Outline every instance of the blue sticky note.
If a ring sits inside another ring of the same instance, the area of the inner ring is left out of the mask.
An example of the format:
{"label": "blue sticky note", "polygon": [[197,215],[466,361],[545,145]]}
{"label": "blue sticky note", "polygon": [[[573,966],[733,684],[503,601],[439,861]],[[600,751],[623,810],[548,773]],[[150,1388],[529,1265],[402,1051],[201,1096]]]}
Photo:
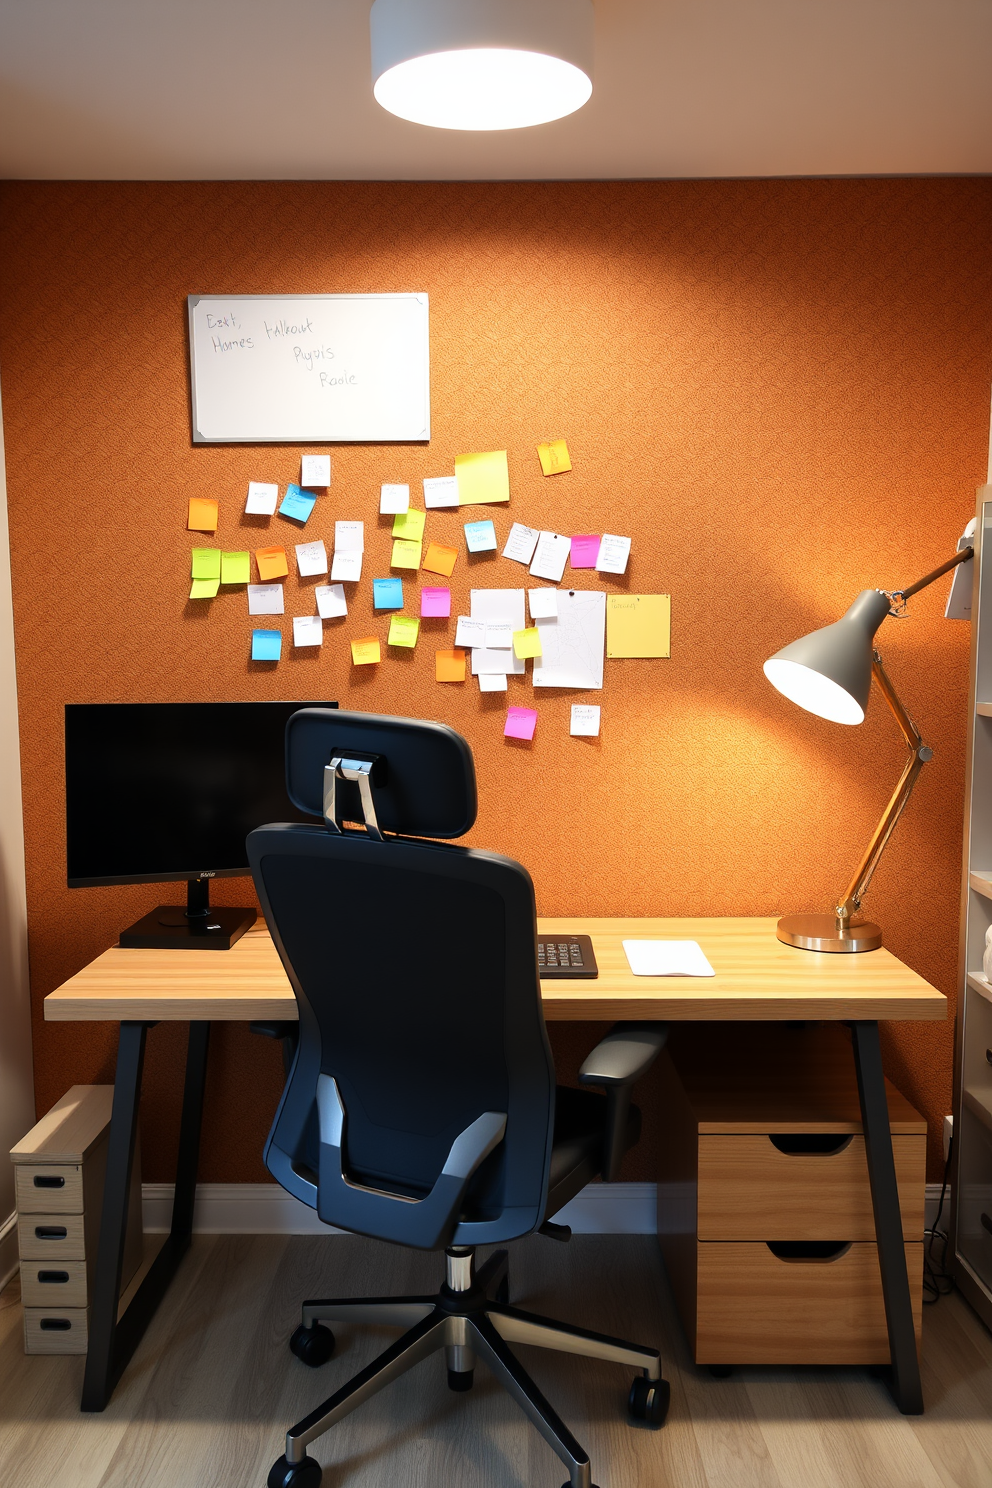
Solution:
{"label": "blue sticky note", "polygon": [[254,629],[252,633],[252,643],[251,660],[256,661],[279,661],[281,656],[282,635],[280,630]]}
{"label": "blue sticky note", "polygon": [[402,581],[398,578],[387,578],[373,580],[373,591],[374,609],[402,609],[404,604]]}
{"label": "blue sticky note", "polygon": [[316,497],[304,491],[296,484],[290,483],[279,509],[280,514],[303,523],[307,522],[316,502]]}
{"label": "blue sticky note", "polygon": [[497,550],[497,541],[493,522],[489,519],[465,524],[465,534],[468,552],[481,552],[493,550]]}

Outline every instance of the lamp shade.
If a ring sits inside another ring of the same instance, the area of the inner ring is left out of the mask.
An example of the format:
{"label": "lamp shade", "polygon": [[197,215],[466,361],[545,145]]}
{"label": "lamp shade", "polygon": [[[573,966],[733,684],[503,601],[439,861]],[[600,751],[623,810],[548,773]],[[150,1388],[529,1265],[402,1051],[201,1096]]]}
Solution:
{"label": "lamp shade", "polygon": [[583,106],[592,92],[593,0],[374,0],[370,17],[373,92],[385,109],[407,120],[436,127],[463,130],[493,130],[526,127],[562,117]]}
{"label": "lamp shade", "polygon": [[874,635],[890,609],[890,596],[879,590],[866,590],[861,593],[839,621],[815,631],[783,648],[764,664],[765,675],[778,691],[807,710],[832,721],[856,725],[863,721],[871,685]]}

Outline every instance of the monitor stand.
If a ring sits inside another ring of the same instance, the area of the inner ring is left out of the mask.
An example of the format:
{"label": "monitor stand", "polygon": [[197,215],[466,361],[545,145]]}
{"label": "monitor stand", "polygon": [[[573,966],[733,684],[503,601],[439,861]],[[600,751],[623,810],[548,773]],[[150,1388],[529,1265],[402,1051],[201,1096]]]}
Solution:
{"label": "monitor stand", "polygon": [[211,908],[209,901],[209,878],[196,878],[187,880],[187,907],[160,905],[119,935],[119,945],[128,948],[212,950],[228,950],[257,920],[257,911],[253,909],[225,908]]}

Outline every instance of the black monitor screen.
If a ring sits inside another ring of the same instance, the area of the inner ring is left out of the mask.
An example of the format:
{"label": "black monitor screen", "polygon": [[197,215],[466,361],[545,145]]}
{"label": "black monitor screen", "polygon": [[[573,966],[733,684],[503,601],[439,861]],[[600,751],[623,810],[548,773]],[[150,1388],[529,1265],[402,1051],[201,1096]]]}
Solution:
{"label": "black monitor screen", "polygon": [[302,706],[337,707],[336,703],[270,702],[258,703],[92,704],[65,706],[67,845],[68,886],[179,880],[199,875],[234,876],[249,873],[244,838],[256,827],[275,821],[313,821],[290,804],[285,785],[284,738],[287,719]]}

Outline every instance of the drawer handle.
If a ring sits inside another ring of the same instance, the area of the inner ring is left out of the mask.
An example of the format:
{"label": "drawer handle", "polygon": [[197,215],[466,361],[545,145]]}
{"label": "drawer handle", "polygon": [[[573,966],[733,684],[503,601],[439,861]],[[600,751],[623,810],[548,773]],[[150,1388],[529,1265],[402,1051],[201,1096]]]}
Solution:
{"label": "drawer handle", "polygon": [[67,1238],[67,1227],[55,1225],[40,1225],[35,1227],[34,1231],[36,1239],[41,1240],[62,1240]]}
{"label": "drawer handle", "polygon": [[980,1221],[985,1230],[991,1234],[992,1234],[992,1218],[986,1213],[982,1212],[980,1216]]}
{"label": "drawer handle", "polygon": [[986,1048],[986,1059],[988,1063],[992,1064],[992,1049]]}
{"label": "drawer handle", "polygon": [[788,1262],[806,1262],[829,1263],[840,1259],[851,1247],[851,1242],[827,1241],[798,1241],[796,1242],[766,1242],[767,1247],[776,1258]]}
{"label": "drawer handle", "polygon": [[776,1149],[786,1155],[815,1155],[830,1156],[838,1154],[847,1148],[853,1140],[853,1135],[822,1133],[772,1134],[768,1138]]}
{"label": "drawer handle", "polygon": [[69,1282],[69,1272],[61,1270],[42,1270],[37,1273],[37,1278],[40,1283],[49,1284],[64,1284]]}
{"label": "drawer handle", "polygon": [[62,1176],[35,1175],[33,1179],[33,1183],[36,1188],[42,1188],[55,1189],[64,1188],[66,1179]]}
{"label": "drawer handle", "polygon": [[40,1331],[69,1331],[72,1326],[71,1320],[67,1318],[55,1317],[45,1317],[40,1320]]}

